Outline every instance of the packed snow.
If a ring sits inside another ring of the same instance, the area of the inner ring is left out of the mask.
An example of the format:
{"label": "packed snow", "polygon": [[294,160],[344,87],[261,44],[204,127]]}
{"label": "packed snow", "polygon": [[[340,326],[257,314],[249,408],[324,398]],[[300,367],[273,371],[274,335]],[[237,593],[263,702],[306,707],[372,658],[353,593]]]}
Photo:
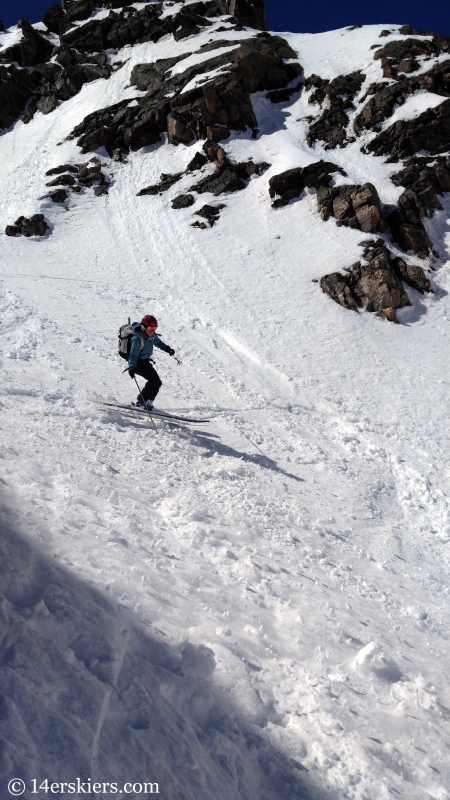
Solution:
{"label": "packed snow", "polygon": [[[408,288],[413,306],[399,311],[399,326],[341,308],[322,293],[318,281],[323,274],[347,267],[361,257],[363,233],[320,220],[314,190],[283,209],[272,210],[267,181],[273,174],[323,158],[344,166],[351,181],[373,180],[384,203],[395,202],[400,192],[388,179],[398,166],[359,152],[363,139],[333,153],[306,146],[304,116],[312,110],[303,94],[284,106],[271,104],[261,93],[252,97],[261,135],[233,134],[223,147],[234,160],[268,161],[272,168],[241,192],[217,199],[226,204],[214,229],[193,229],[194,212],[213,198],[202,195],[190,209],[172,211],[171,200],[193,183],[189,174],[163,195],[136,197],[138,190],[186,167],[199,146],[155,145],[130,154],[124,164],[97,153],[111,182],[109,195],[73,194],[65,209],[43,199],[48,168],[89,160],[67,136],[86,114],[138,93],[128,82],[134,64],[198,50],[215,35],[218,24],[178,44],[172,38],[124,49],[116,58],[129,61],[108,80],[95,81],[46,117],[38,112],[29,126],[18,121],[1,139],[2,228],[22,214],[44,213],[52,226],[45,238],[3,238],[1,271],[2,389],[5,561],[3,621],[21,656],[5,660],[7,778],[32,778],[158,781],[161,798],[297,798],[366,800],[450,798],[449,579],[450,516],[449,397],[450,246],[449,201],[426,224],[441,259],[425,262],[434,292],[424,297]],[[148,313],[156,315],[163,340],[174,348],[182,366],[158,350],[156,367],[164,382],[156,405],[168,411],[212,420],[194,428],[132,418],[102,407],[101,402],[134,402],[137,392],[116,352],[118,326]],[[382,73],[370,47],[378,41],[383,25],[314,35],[286,34],[306,73],[329,78],[361,68],[368,77],[360,93]],[[227,739],[234,772],[204,744],[212,729],[221,731],[214,746],[222,754]],[[102,646],[114,653],[111,676],[102,675]],[[426,93],[407,101],[422,111]],[[248,32],[226,32],[230,40],[245,38]],[[152,636],[151,656],[141,642]]]}

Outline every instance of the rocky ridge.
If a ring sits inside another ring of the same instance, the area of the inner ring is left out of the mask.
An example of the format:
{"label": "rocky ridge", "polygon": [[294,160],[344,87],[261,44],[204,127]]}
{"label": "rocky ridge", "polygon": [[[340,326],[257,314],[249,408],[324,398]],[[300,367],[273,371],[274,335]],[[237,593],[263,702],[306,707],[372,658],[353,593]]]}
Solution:
{"label": "rocky ridge", "polygon": [[[37,111],[47,114],[78,93],[86,82],[108,78],[125,63],[112,58],[122,47],[172,36],[175,41],[191,38],[193,47],[177,56],[134,65],[129,79],[137,94],[87,115],[70,133],[84,155],[104,148],[112,160],[125,161],[128,153],[161,141],[164,137],[172,145],[188,145],[196,141],[205,143],[182,173],[161,175],[160,182],[139,190],[138,196],[161,194],[183,179],[183,191],[171,200],[173,210],[193,206],[198,195],[209,194],[215,197],[245,189],[249,180],[263,174],[270,165],[251,160],[238,164],[228,157],[226,141],[232,136],[250,129],[255,140],[260,134],[252,96],[260,92],[273,103],[290,104],[293,96],[305,93],[309,104],[320,108],[319,114],[310,118],[306,141],[311,150],[342,148],[361,140],[361,150],[393,161],[404,160],[403,168],[391,178],[395,185],[405,187],[395,207],[383,207],[374,183],[336,185],[335,176],[346,176],[342,167],[322,160],[272,176],[268,185],[274,208],[284,207],[310,189],[317,189],[318,214],[326,221],[333,217],[337,225],[385,236],[385,240],[424,259],[436,252],[422,220],[443,208],[440,196],[449,191],[450,91],[450,38],[404,26],[397,32],[400,37],[374,48],[374,60],[380,63],[383,80],[368,86],[362,69],[328,80],[314,74],[305,77],[296,53],[284,38],[268,33],[262,0],[204,0],[180,6],[151,1],[138,8],[122,5],[122,0],[64,0],[63,6],[53,5],[42,17],[48,31],[37,31],[25,18],[19,22],[23,39],[0,52],[1,99],[0,125],[8,128],[22,111],[22,122],[29,123]],[[97,196],[108,192],[108,182],[99,165],[72,164],[46,185],[57,188],[45,196],[55,203],[65,203],[71,193],[92,185]],[[324,291],[350,309],[352,303],[380,313],[380,308],[355,287],[366,285],[356,267],[344,280],[347,290],[329,289],[343,281],[326,275],[321,284]],[[400,120],[386,127],[386,121],[411,95],[426,91],[442,97],[443,102],[411,119]],[[208,221],[192,223],[203,229],[216,223],[225,204],[207,205],[194,213]],[[213,38],[199,48],[195,36],[215,24],[218,18],[222,21]],[[226,38],[227,31],[244,29],[253,28],[241,39]],[[393,294],[385,308],[399,308],[405,297]],[[186,186],[186,176],[200,169],[203,175],[194,183]],[[394,285],[406,272],[394,264]],[[22,232],[21,225],[8,226],[9,236]],[[193,64],[189,57],[197,53],[203,57]],[[393,31],[385,30],[380,37],[392,36]],[[106,9],[109,14],[97,15],[97,9]],[[383,318],[394,319],[395,314],[384,313]],[[426,149],[431,156],[415,155]],[[35,224],[33,235],[42,235]],[[427,283],[422,269],[421,286]],[[426,70],[426,61],[436,61]],[[391,263],[384,252],[383,263]]]}
{"label": "rocky ridge", "polygon": [[[180,73],[172,74],[171,70],[181,59],[166,59],[150,64],[137,65],[132,72],[131,81],[139,90],[147,92],[144,96],[95,112],[84,119],[70,134],[85,153],[104,145],[111,155],[118,150],[125,152],[156,143],[165,131],[171,144],[188,144],[195,139],[205,139],[213,127],[245,131],[247,127],[255,129],[258,124],[249,95],[255,92],[275,89],[286,86],[302,72],[299,64],[286,64],[284,60],[296,57],[295,53],[283,39],[264,32],[238,45],[233,50],[200,62]],[[222,69],[218,76],[208,79],[207,73]],[[218,40],[216,47],[237,43]],[[184,91],[195,79],[199,83],[195,88]]]}

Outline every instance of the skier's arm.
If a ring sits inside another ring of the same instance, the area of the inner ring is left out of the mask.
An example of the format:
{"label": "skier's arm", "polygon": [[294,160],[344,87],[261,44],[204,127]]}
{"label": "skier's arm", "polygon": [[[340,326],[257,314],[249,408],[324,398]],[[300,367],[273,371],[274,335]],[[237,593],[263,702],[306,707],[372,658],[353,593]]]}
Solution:
{"label": "skier's arm", "polygon": [[165,344],[158,336],[155,336],[154,341],[154,345],[159,348],[168,353],[172,356],[175,351],[170,346]]}
{"label": "skier's arm", "polygon": [[141,339],[137,335],[133,335],[131,339],[131,343],[130,352],[129,356],[128,361],[129,368],[133,369],[136,367],[140,352],[141,348]]}

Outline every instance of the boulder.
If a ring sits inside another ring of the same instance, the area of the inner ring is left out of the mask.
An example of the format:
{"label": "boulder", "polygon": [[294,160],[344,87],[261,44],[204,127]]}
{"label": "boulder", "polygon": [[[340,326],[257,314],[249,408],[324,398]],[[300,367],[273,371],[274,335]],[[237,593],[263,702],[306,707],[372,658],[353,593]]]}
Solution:
{"label": "boulder", "polygon": [[423,268],[417,265],[413,265],[407,264],[404,260],[399,257],[393,259],[394,268],[402,281],[422,294],[427,293],[432,291],[431,283],[425,274]]}
{"label": "boulder", "polygon": [[[212,175],[208,175],[196,184],[190,187],[190,191],[195,191],[201,194],[206,192],[210,192],[217,196],[226,192],[234,192],[239,191],[245,188],[249,179],[254,175],[261,175],[268,169],[270,165],[264,162],[257,164],[251,162],[247,162],[232,164],[227,158],[222,148],[218,145],[214,143],[210,143],[217,148],[216,153],[219,152],[218,168]],[[206,148],[209,142],[206,142],[204,147]],[[223,155],[223,160],[221,157],[221,152]]]}
{"label": "boulder", "polygon": [[404,260],[399,258],[391,259],[390,253],[382,239],[367,242],[364,251],[365,264],[358,262],[347,270],[345,275],[338,273],[326,274],[320,281],[321,289],[336,302],[350,310],[364,309],[376,313],[380,318],[398,323],[396,309],[410,305],[410,301],[401,281],[422,292],[431,291],[431,285],[421,267],[407,264]]}
{"label": "boulder", "polygon": [[220,211],[226,206],[223,204],[221,204],[214,206],[207,204],[196,213],[196,215],[206,218],[208,221],[211,228],[218,220],[220,216]]}
{"label": "boulder", "polygon": [[19,233],[27,237],[36,236],[44,236],[49,227],[43,215],[41,214],[36,214],[29,219],[23,216],[19,217],[15,222],[14,225],[7,226],[5,230],[5,235],[14,236]]}
{"label": "boulder", "polygon": [[358,307],[352,294],[347,277],[338,272],[323,276],[319,284],[326,295],[345,308],[351,310],[358,311]]}
{"label": "boulder", "polygon": [[217,143],[225,140],[229,138],[230,132],[228,128],[224,126],[207,126],[206,131],[208,141],[209,140]]}
{"label": "boulder", "polygon": [[344,169],[330,162],[325,162],[321,160],[302,168],[294,168],[274,176],[269,181],[269,193],[272,198],[278,197],[272,204],[273,208],[287,205],[293,199],[299,197],[306,188],[327,186],[331,182],[333,173],[338,172],[345,175]]}
{"label": "boulder", "polygon": [[170,143],[175,144],[183,143],[188,144],[195,138],[195,134],[193,130],[185,124],[180,117],[170,112],[167,117],[167,131]]}
{"label": "boulder", "polygon": [[213,175],[207,176],[196,184],[190,187],[189,191],[195,191],[201,194],[206,192],[210,192],[216,196],[226,192],[234,192],[239,191],[245,188],[246,184],[244,180],[235,168],[230,165],[224,169],[216,171]]}
{"label": "boulder", "polygon": [[203,150],[206,154],[208,160],[214,163],[218,169],[224,168],[230,164],[224,149],[216,142],[212,140],[208,139],[203,146]]}
{"label": "boulder", "polygon": [[418,157],[407,162],[406,167],[391,177],[392,182],[398,186],[403,186],[414,191],[417,198],[417,202],[421,217],[427,214],[431,217],[436,209],[441,210],[442,206],[438,196],[450,191],[450,157],[443,156],[433,159],[429,157]]}
{"label": "boulder", "polygon": [[203,167],[207,163],[208,159],[202,152],[197,152],[191,160],[186,168],[186,172],[192,172]]}
{"label": "boulder", "polygon": [[56,109],[59,105],[59,101],[56,95],[48,95],[40,98],[36,103],[36,109],[41,111],[45,115],[49,114]]}
{"label": "boulder", "polygon": [[63,189],[58,189],[60,190],[54,190],[56,191],[50,193],[48,196],[54,203],[64,203],[66,200],[68,196],[67,192]]}
{"label": "boulder", "polygon": [[64,6],[64,17],[70,21],[82,21],[89,18],[94,10],[96,5],[95,0],[64,0],[63,4]]}
{"label": "boulder", "polygon": [[21,235],[21,230],[20,226],[12,225],[7,225],[5,228],[5,235],[13,237],[17,235]]}
{"label": "boulder", "polygon": [[367,233],[384,232],[386,228],[386,223],[380,211],[380,200],[376,189],[372,183],[361,185],[345,185],[337,187],[322,186],[318,191],[317,196],[318,208],[323,220],[327,221],[331,215],[335,217],[339,226],[343,225],[360,230]]}
{"label": "boulder", "polygon": [[405,192],[400,196],[397,208],[387,218],[394,238],[404,250],[414,250],[420,258],[426,258],[432,248],[432,244],[422,222],[422,218],[426,216],[432,216],[435,210],[442,210],[442,205],[439,197],[450,190],[450,157],[442,156],[434,159],[430,157],[419,157],[411,159],[404,169],[392,176],[393,184],[406,187]]}
{"label": "boulder", "polygon": [[224,13],[236,17],[243,26],[258,29],[265,31],[267,30],[266,14],[263,0],[226,0]]}
{"label": "boulder", "polygon": [[194,196],[190,194],[185,194],[177,196],[173,199],[172,204],[172,208],[175,209],[187,208],[194,204],[195,200]]}

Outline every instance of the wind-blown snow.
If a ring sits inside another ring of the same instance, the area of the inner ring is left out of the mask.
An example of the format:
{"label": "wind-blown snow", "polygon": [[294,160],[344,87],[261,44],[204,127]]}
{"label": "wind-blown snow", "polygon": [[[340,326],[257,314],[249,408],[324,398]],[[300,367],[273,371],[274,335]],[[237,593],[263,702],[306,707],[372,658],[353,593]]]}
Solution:
{"label": "wind-blown snow", "polygon": [[[112,183],[107,197],[94,197],[90,190],[70,196],[68,211],[44,199],[47,168],[87,160],[66,136],[86,114],[138,93],[128,82],[134,64],[197,49],[212,37],[209,31],[178,44],[170,39],[124,49],[131,59],[107,81],[94,81],[48,116],[38,113],[28,127],[19,122],[2,137],[2,227],[21,215],[44,212],[54,228],[44,239],[2,239],[3,477],[8,487],[6,521],[75,577],[107,596],[120,613],[164,633],[168,644],[179,653],[186,642],[213,650],[216,668],[184,673],[208,688],[275,749],[309,770],[300,773],[310,797],[384,800],[397,794],[412,800],[450,798],[448,661],[449,655],[450,438],[448,429],[450,284],[448,200],[427,224],[441,257],[439,271],[430,275],[435,293],[423,297],[409,289],[413,307],[400,310],[398,326],[342,309],[322,293],[317,282],[324,273],[345,268],[361,257],[363,233],[320,220],[313,191],[285,208],[272,210],[267,185],[270,175],[323,158],[345,166],[350,182],[374,181],[384,202],[394,202],[400,191],[387,179],[399,167],[360,153],[361,142],[331,152],[305,146],[303,116],[313,112],[303,96],[284,109],[259,95],[253,97],[261,136],[233,135],[224,147],[235,160],[269,161],[271,169],[241,192],[218,199],[226,204],[214,229],[192,229],[193,213],[213,198],[202,195],[190,209],[172,211],[171,200],[195,182],[190,174],[160,197],[136,197],[136,192],[166,173],[183,170],[199,147],[159,144],[128,155],[125,165],[98,154]],[[169,411],[212,417],[211,423],[192,430],[132,420],[101,409],[98,400],[134,401],[136,390],[116,355],[116,331],[129,316],[136,321],[146,312],[157,315],[163,339],[177,350],[182,366],[157,351],[157,366],[164,383],[157,405]],[[384,26],[314,35],[286,34],[306,73],[328,78],[362,68],[370,83],[382,75],[371,49]],[[39,618],[54,613],[35,597],[29,612],[39,632]],[[97,747],[107,709],[98,709]]]}

